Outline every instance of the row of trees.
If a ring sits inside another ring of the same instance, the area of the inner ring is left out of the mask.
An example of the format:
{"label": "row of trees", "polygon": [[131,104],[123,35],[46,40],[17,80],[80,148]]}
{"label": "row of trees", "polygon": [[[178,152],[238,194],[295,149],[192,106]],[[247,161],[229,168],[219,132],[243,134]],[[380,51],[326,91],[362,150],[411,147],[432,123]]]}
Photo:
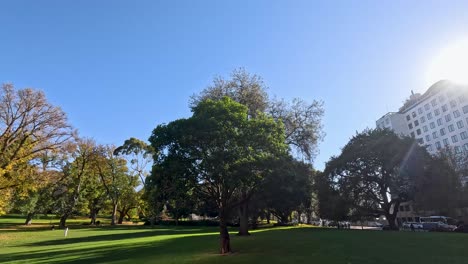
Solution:
{"label": "row of trees", "polygon": [[54,213],[60,216],[60,226],[65,226],[68,218],[74,214],[86,212],[91,218],[91,223],[95,223],[98,213],[102,210],[108,210],[112,217],[112,224],[121,223],[124,217],[129,215],[131,210],[141,207],[141,191],[135,190],[144,180],[147,163],[151,160],[151,149],[144,143],[136,139],[129,139],[119,148],[98,144],[92,140],[80,138],[67,120],[66,115],[61,109],[49,103],[42,92],[31,89],[16,90],[10,83],[2,86],[0,93],[0,214],[13,209],[26,214],[26,224],[30,224],[35,215],[41,213]]}
{"label": "row of trees", "polygon": [[96,224],[96,219],[101,210],[105,210],[111,214],[111,225],[122,223],[124,218],[129,216],[131,210],[139,207],[141,203],[139,198],[141,193],[136,191],[136,187],[141,183],[137,175],[127,169],[127,160],[114,154],[114,147],[95,144],[93,140],[76,138],[64,144],[60,149],[53,152],[44,152],[37,159],[30,162],[30,175],[34,182],[23,187],[26,192],[22,192],[17,189],[12,190],[13,194],[12,207],[27,215],[25,224],[30,224],[35,215],[41,213],[54,213],[60,216],[60,226],[64,227],[68,218],[74,214],[89,215],[91,219],[91,224]]}
{"label": "row of trees", "polygon": [[[215,78],[213,85],[192,97],[190,104],[193,113],[191,117],[160,125],[154,130],[149,140],[151,144],[132,138],[119,147],[98,144],[92,140],[78,137],[76,131],[68,124],[65,113],[59,108],[48,103],[43,93],[31,89],[15,90],[12,85],[4,85],[2,91],[0,143],[2,150],[0,158],[0,176],[1,208],[3,212],[14,209],[25,214],[27,225],[38,213],[56,213],[60,218],[60,226],[64,227],[68,218],[75,214],[88,215],[94,225],[99,214],[111,214],[112,224],[120,223],[132,212],[153,221],[158,219],[163,212],[176,220],[192,213],[220,218],[221,252],[230,252],[229,235],[227,231],[228,223],[239,222],[239,235],[249,235],[248,229],[261,217],[268,219],[274,214],[282,224],[288,222],[293,211],[311,211],[312,182],[315,172],[310,165],[317,151],[317,145],[323,136],[321,121],[323,113],[322,102],[314,101],[309,104],[299,99],[289,102],[269,98],[266,88],[261,78],[239,69],[233,72],[230,79]],[[150,176],[146,177],[150,163],[153,163]]]}

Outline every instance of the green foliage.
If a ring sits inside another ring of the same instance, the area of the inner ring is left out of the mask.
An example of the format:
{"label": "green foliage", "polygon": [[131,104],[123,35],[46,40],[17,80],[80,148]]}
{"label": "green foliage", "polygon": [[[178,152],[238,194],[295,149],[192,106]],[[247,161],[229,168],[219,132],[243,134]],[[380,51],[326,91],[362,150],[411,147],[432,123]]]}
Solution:
{"label": "green foliage", "polygon": [[272,214],[276,216],[282,224],[286,224],[291,213],[296,210],[299,210],[302,204],[308,200],[310,200],[310,196],[312,191],[311,178],[312,171],[309,165],[295,160],[291,157],[283,157],[272,164],[271,171],[261,189],[259,196],[265,199],[266,206]]}
{"label": "green foliage", "polygon": [[448,215],[456,218],[455,209],[463,206],[461,202],[462,189],[461,182],[452,158],[456,157],[455,153],[448,149],[446,151],[439,153],[439,156],[432,157],[430,163],[426,165],[425,173],[419,175],[415,178],[414,203],[416,210],[434,211],[435,215]]}
{"label": "green foliage", "polygon": [[[160,153],[154,163],[152,175],[146,181],[147,190],[152,190],[157,195],[173,197],[180,197],[179,191],[187,194],[192,189],[203,199],[214,201],[218,207],[221,226],[225,226],[225,222],[235,206],[242,202],[238,200],[240,191],[246,186],[254,186],[260,183],[265,176],[265,163],[287,152],[284,137],[284,130],[283,125],[260,113],[255,118],[249,117],[247,107],[238,103],[227,97],[217,101],[208,100],[203,101],[193,108],[193,116],[187,119],[180,119],[165,125],[159,125],[154,131],[149,140],[155,150]],[[189,187],[180,189],[181,184]]]}

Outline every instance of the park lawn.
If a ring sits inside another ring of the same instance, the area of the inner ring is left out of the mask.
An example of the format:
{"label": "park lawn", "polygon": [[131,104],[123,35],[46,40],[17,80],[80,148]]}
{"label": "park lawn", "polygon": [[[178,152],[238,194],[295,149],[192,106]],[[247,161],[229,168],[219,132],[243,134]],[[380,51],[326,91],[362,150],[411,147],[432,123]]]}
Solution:
{"label": "park lawn", "polygon": [[69,236],[64,239],[62,230],[50,230],[44,227],[34,228],[20,228],[0,229],[0,263],[338,263],[351,264],[422,263],[426,264],[437,263],[468,263],[468,235],[452,233],[394,232],[326,229],[304,227],[263,229],[252,233],[249,237],[232,236],[232,246],[236,253],[225,256],[217,255],[218,241],[217,227],[157,227],[152,229],[141,226],[89,227],[76,225],[70,227]]}

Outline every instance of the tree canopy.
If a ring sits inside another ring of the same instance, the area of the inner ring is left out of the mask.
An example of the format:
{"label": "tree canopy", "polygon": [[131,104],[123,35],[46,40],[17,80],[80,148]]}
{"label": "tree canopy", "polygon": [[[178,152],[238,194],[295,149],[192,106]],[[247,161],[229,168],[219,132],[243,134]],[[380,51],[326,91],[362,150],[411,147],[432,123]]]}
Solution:
{"label": "tree canopy", "polygon": [[[426,150],[418,145],[414,139],[407,137],[400,137],[389,130],[374,129],[376,130],[367,130],[354,136],[344,148],[339,156],[333,157],[326,165],[324,174],[331,189],[328,193],[333,195],[331,197],[339,202],[351,201],[349,215],[385,215],[391,227],[395,229],[395,219],[400,203],[410,199],[414,189],[414,179],[425,173],[425,166],[430,161],[430,157]],[[338,193],[342,198],[336,197]]]}
{"label": "tree canopy", "polygon": [[[234,101],[226,96],[218,101],[208,100],[202,101],[192,109],[193,114],[190,118],[177,120],[165,125],[160,125],[154,130],[150,140],[151,144],[160,154],[155,162],[156,168],[168,161],[175,162],[180,166],[172,166],[172,177],[182,177],[184,181],[192,184],[194,189],[201,195],[216,202],[218,208],[220,220],[221,253],[231,252],[226,220],[236,205],[240,203],[237,195],[242,186],[248,182],[253,183],[258,182],[264,177],[262,170],[266,160],[270,160],[278,155],[287,151],[284,139],[284,129],[282,124],[263,114],[259,114],[256,118],[249,118],[247,107]],[[157,183],[156,179],[165,174],[158,175],[156,169],[146,183],[150,185]],[[247,167],[253,173],[244,173]]]}

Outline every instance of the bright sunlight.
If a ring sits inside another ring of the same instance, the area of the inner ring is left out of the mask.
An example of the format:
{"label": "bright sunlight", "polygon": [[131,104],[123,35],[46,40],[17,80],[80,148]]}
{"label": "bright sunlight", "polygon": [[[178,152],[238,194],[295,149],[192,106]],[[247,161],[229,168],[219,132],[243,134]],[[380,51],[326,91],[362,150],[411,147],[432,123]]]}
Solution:
{"label": "bright sunlight", "polygon": [[463,84],[468,84],[468,38],[467,38],[460,41],[452,43],[444,49],[435,57],[430,66],[427,76],[427,80],[430,85],[440,80],[450,80],[456,83]]}

